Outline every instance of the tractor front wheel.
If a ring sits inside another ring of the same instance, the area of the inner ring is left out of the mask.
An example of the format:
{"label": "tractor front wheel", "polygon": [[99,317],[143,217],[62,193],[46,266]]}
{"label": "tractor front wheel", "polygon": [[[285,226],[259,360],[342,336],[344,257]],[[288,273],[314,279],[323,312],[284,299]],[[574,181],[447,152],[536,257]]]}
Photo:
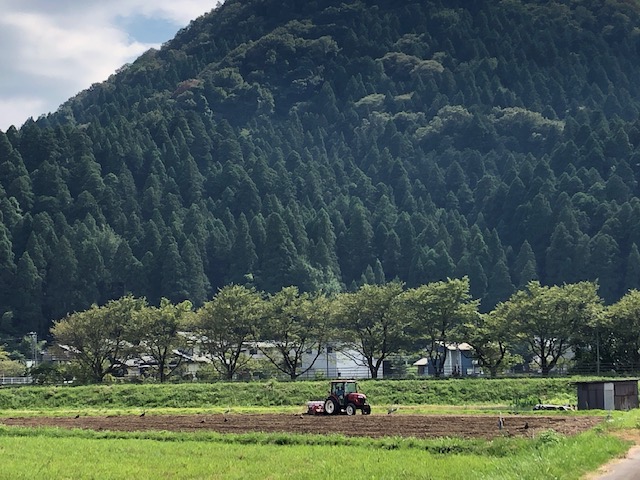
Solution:
{"label": "tractor front wheel", "polygon": [[325,401],[324,408],[325,413],[331,415],[338,413],[338,408],[336,403],[334,399],[330,398]]}
{"label": "tractor front wheel", "polygon": [[355,415],[357,410],[355,405],[353,403],[349,403],[346,407],[346,414],[350,416]]}
{"label": "tractor front wheel", "polygon": [[369,415],[371,412],[371,406],[369,405],[364,405],[362,408],[362,414],[365,415]]}

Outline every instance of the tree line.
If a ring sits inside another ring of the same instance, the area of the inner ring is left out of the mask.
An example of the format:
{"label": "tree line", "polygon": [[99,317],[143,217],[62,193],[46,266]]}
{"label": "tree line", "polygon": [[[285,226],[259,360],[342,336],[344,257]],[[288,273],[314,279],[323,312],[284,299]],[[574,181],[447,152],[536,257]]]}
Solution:
{"label": "tree line", "polygon": [[[167,381],[179,369],[182,359],[196,351],[205,356],[221,378],[234,380],[252,360],[251,349],[259,350],[278,373],[293,380],[307,372],[328,345],[357,353],[367,367],[372,378],[378,378],[384,361],[401,352],[410,357],[427,356],[437,378],[443,376],[447,350],[444,345],[469,342],[480,367],[493,377],[519,364],[530,363],[547,376],[571,349],[575,366],[598,362],[613,364],[622,371],[640,367],[640,292],[633,289],[612,306],[605,306],[593,281],[547,287],[534,280],[488,313],[478,312],[479,301],[470,295],[469,279],[465,277],[408,288],[398,281],[381,284],[365,284],[355,291],[331,295],[302,292],[296,287],[286,287],[271,295],[239,284],[222,287],[213,298],[197,308],[187,301],[175,304],[164,298],[158,306],[150,305],[146,299],[128,295],[99,306],[71,314],[55,322],[51,332],[56,345],[66,347],[80,381],[99,382],[122,369],[124,360],[144,356],[153,366],[153,377],[161,382]],[[305,354],[311,354],[313,361],[303,366],[302,359]]]}

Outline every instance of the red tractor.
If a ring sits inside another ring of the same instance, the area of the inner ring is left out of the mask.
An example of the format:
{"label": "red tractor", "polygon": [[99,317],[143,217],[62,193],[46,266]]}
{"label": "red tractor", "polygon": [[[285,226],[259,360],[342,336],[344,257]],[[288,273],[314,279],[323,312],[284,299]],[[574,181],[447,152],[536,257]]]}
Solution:
{"label": "red tractor", "polygon": [[355,415],[357,410],[361,410],[362,414],[367,415],[371,413],[371,407],[367,402],[366,395],[358,392],[357,384],[355,380],[335,380],[331,382],[331,389],[328,397],[324,402],[324,413],[332,415],[344,412],[348,415]]}

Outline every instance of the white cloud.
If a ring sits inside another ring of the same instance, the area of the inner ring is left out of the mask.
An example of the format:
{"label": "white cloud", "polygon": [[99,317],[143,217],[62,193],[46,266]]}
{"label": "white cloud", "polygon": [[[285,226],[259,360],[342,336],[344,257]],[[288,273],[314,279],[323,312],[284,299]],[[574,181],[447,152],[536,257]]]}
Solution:
{"label": "white cloud", "polygon": [[[56,0],[23,0],[3,5],[3,13],[0,17],[0,61],[3,67],[0,71],[0,130],[4,131],[12,124],[19,127],[30,116],[36,117],[55,110],[69,98],[96,82],[104,81],[121,66],[132,61],[146,50],[172,38],[177,30],[185,26],[193,19],[211,10],[215,5],[214,0],[109,0]],[[157,34],[165,37],[140,42],[135,36],[153,37],[144,29],[158,25],[160,20],[166,28]]]}
{"label": "white cloud", "polygon": [[141,14],[150,17],[159,17],[171,21],[177,25],[186,26],[189,22],[214,8],[217,2],[209,0],[205,1],[201,0],[187,0],[175,1],[165,0],[161,1],[135,0],[122,0],[118,2],[123,8],[128,7],[131,14]]}
{"label": "white cloud", "polygon": [[[32,97],[22,97],[6,98],[0,97],[0,122],[7,124],[3,129],[0,123],[0,130],[5,131],[12,123],[18,126],[16,122],[9,121],[10,119],[19,118],[22,118],[26,119],[30,117],[37,118],[46,108],[46,102],[42,98]],[[5,119],[9,119],[6,123]]]}

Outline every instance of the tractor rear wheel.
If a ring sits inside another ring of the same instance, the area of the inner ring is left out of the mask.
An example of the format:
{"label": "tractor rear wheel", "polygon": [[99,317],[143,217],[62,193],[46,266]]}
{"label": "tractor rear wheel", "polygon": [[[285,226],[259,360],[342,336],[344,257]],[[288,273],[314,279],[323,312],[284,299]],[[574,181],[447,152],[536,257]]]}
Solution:
{"label": "tractor rear wheel", "polygon": [[324,410],[326,414],[333,415],[338,413],[338,407],[336,401],[332,398],[328,398],[325,402],[324,406]]}
{"label": "tractor rear wheel", "polygon": [[355,415],[357,411],[356,407],[353,403],[349,403],[346,407],[346,414],[350,416]]}

